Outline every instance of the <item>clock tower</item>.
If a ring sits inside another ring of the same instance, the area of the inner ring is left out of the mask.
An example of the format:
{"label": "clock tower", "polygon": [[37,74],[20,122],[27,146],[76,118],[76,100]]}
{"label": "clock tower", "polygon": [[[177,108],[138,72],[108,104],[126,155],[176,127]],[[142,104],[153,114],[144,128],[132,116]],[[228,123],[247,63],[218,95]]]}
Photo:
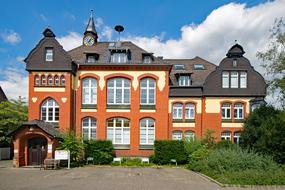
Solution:
{"label": "clock tower", "polygon": [[83,45],[88,46],[92,46],[96,44],[98,39],[97,30],[96,32],[93,16],[93,10],[91,10],[91,14],[85,31],[84,34],[83,41]]}

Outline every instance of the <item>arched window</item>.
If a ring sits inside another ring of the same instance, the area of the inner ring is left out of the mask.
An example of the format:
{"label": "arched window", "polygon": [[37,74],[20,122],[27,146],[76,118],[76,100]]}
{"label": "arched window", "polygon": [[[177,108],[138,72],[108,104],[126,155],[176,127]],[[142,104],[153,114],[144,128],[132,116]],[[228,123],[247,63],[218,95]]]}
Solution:
{"label": "arched window", "polygon": [[47,76],[43,75],[41,77],[41,85],[44,86],[46,85],[46,77]]}
{"label": "arched window", "polygon": [[191,103],[187,103],[185,107],[185,119],[194,119],[195,117],[195,105]]}
{"label": "arched window", "polygon": [[52,84],[53,80],[51,75],[49,75],[48,78],[48,86],[52,86]]}
{"label": "arched window", "polygon": [[40,85],[39,76],[37,75],[35,75],[34,80],[34,84],[35,86],[39,86]]}
{"label": "arched window", "polygon": [[182,131],[173,131],[172,134],[172,140],[182,140]]}
{"label": "arched window", "polygon": [[140,104],[143,105],[154,105],[155,103],[155,97],[156,91],[155,80],[151,78],[145,78],[140,81]]}
{"label": "arched window", "polygon": [[227,131],[223,132],[221,134],[221,140],[229,140],[230,142],[231,138],[231,132]]}
{"label": "arched window", "polygon": [[59,120],[59,106],[55,100],[50,98],[49,98],[42,103],[41,108],[41,120],[48,122],[58,122]]}
{"label": "arched window", "polygon": [[130,81],[129,79],[121,78],[115,78],[108,80],[107,87],[108,90],[107,95],[107,101],[109,105],[120,104],[130,104]]}
{"label": "arched window", "polygon": [[84,78],[82,82],[82,104],[97,104],[97,80],[93,78]]}
{"label": "arched window", "polygon": [[238,132],[234,132],[234,134],[233,139],[235,144],[239,144],[240,140],[240,134],[242,133]]}
{"label": "arched window", "polygon": [[155,121],[151,118],[145,118],[141,120],[140,121],[140,144],[143,145],[152,145],[154,144],[155,136]]}
{"label": "arched window", "polygon": [[243,119],[244,117],[244,105],[241,103],[238,103],[234,104],[234,118],[237,119]]}
{"label": "arched window", "polygon": [[185,139],[194,140],[195,138],[195,133],[192,131],[186,131],[184,135]]}
{"label": "arched window", "polygon": [[229,103],[223,103],[222,106],[222,119],[231,119],[231,104]]}
{"label": "arched window", "polygon": [[59,77],[56,75],[55,74],[54,80],[54,84],[55,86],[59,86]]}
{"label": "arched window", "polygon": [[174,104],[173,105],[173,119],[182,119],[182,109],[183,105],[180,103],[176,103]]}
{"label": "arched window", "polygon": [[60,78],[60,86],[65,86],[65,78],[63,74]]}
{"label": "arched window", "polygon": [[112,141],[114,145],[115,144],[122,144],[129,145],[130,143],[130,122],[128,119],[122,118],[112,118],[107,120],[107,139]]}
{"label": "arched window", "polygon": [[96,127],[97,129],[96,123],[96,119],[92,117],[87,117],[82,120],[82,136],[84,140],[95,140],[96,138]]}

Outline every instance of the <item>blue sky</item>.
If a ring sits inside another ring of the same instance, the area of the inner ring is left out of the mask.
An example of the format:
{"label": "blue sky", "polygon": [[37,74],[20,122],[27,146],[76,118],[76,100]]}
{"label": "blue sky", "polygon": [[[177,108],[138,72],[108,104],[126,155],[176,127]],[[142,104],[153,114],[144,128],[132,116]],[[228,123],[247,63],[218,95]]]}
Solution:
{"label": "blue sky", "polygon": [[[0,13],[0,72],[5,74],[0,75],[0,85],[7,88],[17,81],[10,78],[13,72],[22,77],[20,80],[25,80],[27,75],[25,70],[25,66],[21,61],[42,37],[42,32],[47,26],[51,27],[64,47],[68,49],[81,43],[80,40],[86,26],[86,22],[90,14],[90,9],[94,9],[94,18],[97,19],[97,29],[99,33],[99,40],[115,40],[118,36],[110,30],[117,24],[121,24],[126,28],[122,36],[125,39],[132,40],[148,50],[153,52],[157,55],[171,55],[176,58],[192,57],[198,55],[203,57],[218,64],[225,52],[235,39],[244,44],[250,51],[256,42],[266,44],[264,39],[267,34],[262,34],[269,30],[275,17],[279,17],[284,15],[279,7],[285,8],[284,0],[278,0],[270,2],[262,0],[254,0],[250,1],[242,0],[237,1],[223,0],[185,0],[175,1],[171,0],[157,1],[153,0],[143,1],[115,1],[111,0],[107,1],[84,1],[60,0],[40,1],[36,0],[22,1],[1,1]],[[260,25],[261,19],[265,18],[266,27],[261,28],[259,33],[251,37],[252,31],[245,31],[238,25],[245,25],[242,27],[247,27],[248,23],[255,23],[253,19],[259,19],[256,26]],[[26,92],[20,91],[11,91],[7,89],[9,97],[13,97],[19,94],[24,96]],[[220,39],[216,45],[221,45],[221,49],[217,51],[210,39]],[[236,28],[232,27],[233,33],[228,25],[237,22]],[[172,48],[181,49],[180,53],[173,53]],[[188,45],[193,49],[182,48]],[[218,32],[219,28],[223,28],[223,32]],[[256,52],[249,54],[252,58]],[[225,18],[231,15],[232,14],[234,18]],[[256,41],[248,41],[248,39],[255,39]],[[28,83],[21,83],[22,87]],[[6,79],[8,74],[10,79]]]}

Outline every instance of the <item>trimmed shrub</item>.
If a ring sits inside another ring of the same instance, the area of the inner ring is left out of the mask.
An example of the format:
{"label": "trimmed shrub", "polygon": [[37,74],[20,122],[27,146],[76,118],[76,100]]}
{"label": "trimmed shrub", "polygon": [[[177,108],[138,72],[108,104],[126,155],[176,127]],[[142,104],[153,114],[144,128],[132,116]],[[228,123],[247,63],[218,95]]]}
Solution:
{"label": "trimmed shrub", "polygon": [[158,140],[154,142],[155,154],[155,162],[159,164],[167,164],[171,163],[171,159],[175,159],[176,160],[178,164],[185,164],[187,160],[187,155],[185,151],[184,145],[184,141],[172,140]]}
{"label": "trimmed shrub", "polygon": [[85,158],[90,157],[94,158],[93,159],[93,163],[96,164],[108,164],[112,162],[114,156],[113,151],[113,146],[111,141],[99,140],[94,140],[90,141],[84,141],[85,153]]}

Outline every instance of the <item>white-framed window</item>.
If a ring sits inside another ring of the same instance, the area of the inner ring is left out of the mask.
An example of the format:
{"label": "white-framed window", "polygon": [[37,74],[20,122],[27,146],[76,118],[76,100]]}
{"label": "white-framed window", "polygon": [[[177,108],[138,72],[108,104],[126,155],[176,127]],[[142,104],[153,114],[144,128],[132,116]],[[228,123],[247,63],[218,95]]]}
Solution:
{"label": "white-framed window", "polygon": [[52,76],[50,74],[48,77],[48,86],[52,86],[53,80]]}
{"label": "white-framed window", "polygon": [[140,81],[140,104],[143,105],[153,105],[155,104],[156,94],[156,83],[154,79],[150,78],[145,78]]}
{"label": "white-framed window", "polygon": [[126,63],[127,61],[127,54],[125,53],[112,53],[111,56],[111,62],[114,63]]}
{"label": "white-framed window", "polygon": [[238,72],[234,72],[236,71],[232,72],[231,73],[231,88],[238,88]]}
{"label": "white-framed window", "polygon": [[205,70],[205,66],[202,64],[194,64],[194,70]]}
{"label": "white-framed window", "polygon": [[192,131],[185,131],[184,135],[185,139],[192,140],[196,139],[195,138],[195,133]]}
{"label": "white-framed window", "polygon": [[65,86],[65,78],[63,74],[60,78],[60,86]]}
{"label": "white-framed window", "polygon": [[49,98],[42,103],[41,108],[41,120],[45,121],[46,122],[58,122],[59,120],[59,106],[55,100],[50,98]]}
{"label": "white-framed window", "polygon": [[82,104],[97,104],[97,80],[94,78],[84,78],[82,81]]}
{"label": "white-framed window", "polygon": [[40,84],[39,76],[37,75],[35,75],[34,80],[34,84],[35,86],[39,86]]}
{"label": "white-framed window", "polygon": [[240,140],[240,132],[234,132],[234,134],[233,139],[235,144],[239,144]]}
{"label": "white-framed window", "polygon": [[240,72],[240,88],[247,88],[247,72]]}
{"label": "white-framed window", "polygon": [[48,61],[53,61],[53,48],[46,48],[45,56],[45,60]]}
{"label": "white-framed window", "polygon": [[182,140],[182,131],[173,131],[172,134],[172,140]]}
{"label": "white-framed window", "polygon": [[184,64],[175,64],[174,66],[175,70],[184,70],[185,68]]}
{"label": "white-framed window", "polygon": [[186,75],[183,75],[179,77],[179,86],[190,86],[190,76]]}
{"label": "white-framed window", "polygon": [[237,103],[235,104],[234,105],[234,119],[243,119],[244,117],[244,105],[241,103]]}
{"label": "white-framed window", "polygon": [[54,80],[54,84],[55,86],[59,86],[59,77],[56,75],[55,74]]}
{"label": "white-framed window", "polygon": [[96,138],[96,131],[97,127],[96,123],[96,119],[92,117],[87,117],[82,120],[82,136],[83,140],[95,140]]}
{"label": "white-framed window", "polygon": [[87,55],[87,63],[95,63],[96,61],[95,55]]}
{"label": "white-framed window", "polygon": [[122,144],[129,145],[130,143],[130,122],[128,119],[122,118],[112,118],[107,120],[107,139],[112,141],[113,144]]}
{"label": "white-framed window", "polygon": [[221,140],[229,140],[230,142],[231,138],[231,132],[227,131],[226,132],[222,132],[221,135]]}
{"label": "white-framed window", "polygon": [[192,103],[187,103],[185,106],[185,119],[194,119],[195,117],[195,105]]}
{"label": "white-framed window", "polygon": [[234,59],[233,62],[233,67],[237,67],[237,63],[238,64],[236,59]]}
{"label": "white-framed window", "polygon": [[182,111],[183,105],[180,103],[176,103],[174,104],[173,105],[173,119],[182,119]]}
{"label": "white-framed window", "polygon": [[229,72],[222,72],[222,88],[229,88]]}
{"label": "white-framed window", "polygon": [[144,63],[148,64],[152,62],[151,56],[144,56],[144,58],[143,63]]}
{"label": "white-framed window", "polygon": [[140,144],[143,145],[152,145],[154,144],[155,136],[155,121],[151,118],[145,118],[141,120],[140,121]]}
{"label": "white-framed window", "polygon": [[124,104],[129,105],[130,103],[130,81],[129,79],[121,78],[114,78],[107,81],[107,102],[109,105],[116,104]]}
{"label": "white-framed window", "polygon": [[222,106],[222,119],[231,119],[231,104],[229,103],[223,103]]}
{"label": "white-framed window", "polygon": [[44,86],[46,85],[46,77],[47,76],[43,75],[41,77],[41,85]]}

